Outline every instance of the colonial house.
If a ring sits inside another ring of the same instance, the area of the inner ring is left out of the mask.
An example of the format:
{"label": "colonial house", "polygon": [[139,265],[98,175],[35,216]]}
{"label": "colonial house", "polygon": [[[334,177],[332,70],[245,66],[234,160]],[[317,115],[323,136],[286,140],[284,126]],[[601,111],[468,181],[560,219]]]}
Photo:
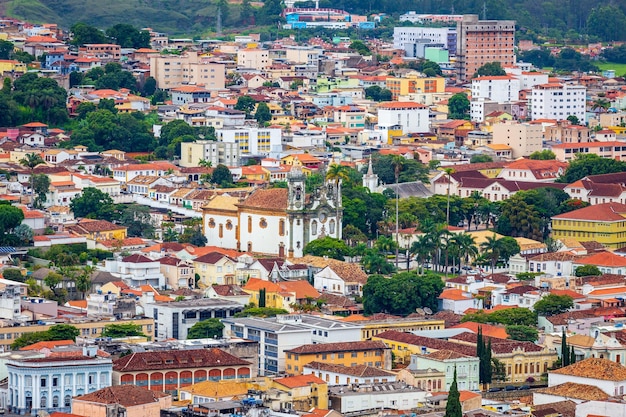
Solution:
{"label": "colonial house", "polygon": [[321,292],[328,292],[347,296],[356,295],[362,295],[363,287],[367,280],[367,275],[358,264],[336,261],[330,261],[329,264],[318,272],[314,274],[314,287]]}
{"label": "colonial house", "polygon": [[217,381],[224,379],[250,378],[252,370],[249,362],[245,361],[216,348],[208,349],[176,350],[152,352],[139,352],[130,354],[117,359],[113,362],[113,385],[134,385],[156,391],[174,392],[180,388],[199,382],[207,380]]}
{"label": "colonial house", "polygon": [[135,386],[111,386],[88,394],[77,397],[72,400],[71,414],[67,414],[66,416],[76,415],[80,416],[101,417],[109,417],[113,415],[129,417],[160,417],[162,410],[166,410],[172,407],[172,397],[170,394]]}
{"label": "colonial house", "polygon": [[182,260],[172,256],[165,256],[159,260],[161,272],[165,278],[166,284],[168,287],[176,289],[179,288],[195,288],[195,268],[193,263],[186,260]]}

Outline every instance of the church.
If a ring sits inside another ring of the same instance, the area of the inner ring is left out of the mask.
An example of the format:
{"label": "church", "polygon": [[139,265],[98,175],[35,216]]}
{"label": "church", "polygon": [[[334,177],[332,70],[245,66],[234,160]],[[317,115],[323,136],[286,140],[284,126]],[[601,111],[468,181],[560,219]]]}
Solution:
{"label": "church", "polygon": [[233,197],[227,194],[215,196],[203,208],[203,229],[209,245],[252,253],[266,254],[282,257],[301,257],[306,244],[318,238],[327,236],[342,239],[342,220],[341,181],[326,180],[324,184],[315,190],[306,191],[305,186],[305,176],[299,167],[293,166],[287,177],[288,188],[257,189],[244,198]]}

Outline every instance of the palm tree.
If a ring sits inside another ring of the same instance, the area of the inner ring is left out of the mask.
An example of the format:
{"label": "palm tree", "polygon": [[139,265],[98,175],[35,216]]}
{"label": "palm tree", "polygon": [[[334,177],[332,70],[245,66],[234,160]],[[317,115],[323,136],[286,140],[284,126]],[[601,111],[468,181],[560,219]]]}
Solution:
{"label": "palm tree", "polygon": [[598,110],[602,113],[609,109],[611,104],[607,99],[602,98],[598,98],[593,104],[591,108],[593,110]]}
{"label": "palm tree", "polygon": [[92,275],[96,270],[95,266],[87,265],[82,268],[80,272],[75,278],[75,282],[76,290],[80,291],[83,299],[85,298],[85,294],[91,287],[91,279]]}
{"label": "palm tree", "polygon": [[425,234],[418,237],[416,241],[412,244],[410,249],[410,253],[416,256],[420,265],[420,269],[419,273],[422,274],[424,273],[424,265],[427,260],[430,259],[432,254],[434,250],[434,246],[432,241],[429,235]]}
{"label": "palm tree", "polygon": [[394,166],[394,170],[396,186],[395,194],[396,200],[396,211],[395,222],[396,244],[396,270],[398,267],[398,260],[399,252],[398,254],[399,242],[398,243],[399,235],[399,180],[399,176],[402,169],[405,163],[405,158],[400,155],[393,155],[390,163]]}
{"label": "palm tree", "polygon": [[467,233],[457,234],[451,239],[456,247],[458,252],[459,262],[459,269],[462,270],[464,263],[468,262],[470,258],[475,258],[478,254],[478,249],[475,242],[475,237]]}
{"label": "palm tree", "polygon": [[451,175],[455,172],[454,168],[449,167],[444,169],[444,171],[448,178],[447,193],[447,199],[446,220],[446,224],[449,225],[450,217],[450,193],[451,179]]}
{"label": "palm tree", "polygon": [[342,181],[349,181],[349,176],[346,167],[339,164],[333,164],[328,167],[326,175],[326,180],[330,181],[334,181],[335,185],[334,189],[337,194],[335,202],[336,213],[337,231],[337,236],[339,239],[340,233],[340,216],[339,214],[341,197],[340,192],[339,186]]}
{"label": "palm tree", "polygon": [[494,273],[495,265],[499,258],[500,252],[500,246],[497,238],[494,232],[494,236],[488,236],[484,242],[480,246],[483,251],[491,260],[491,266],[492,274]]}
{"label": "palm tree", "polygon": [[[31,194],[34,193],[33,188],[33,175],[35,167],[41,164],[45,164],[45,162],[42,158],[38,153],[30,153],[25,155],[26,156],[19,161],[21,165],[30,169],[30,178],[29,178]],[[32,198],[35,197],[31,195]]]}
{"label": "palm tree", "polygon": [[211,168],[212,166],[212,162],[208,160],[204,159],[200,159],[198,163],[199,168],[200,167]]}

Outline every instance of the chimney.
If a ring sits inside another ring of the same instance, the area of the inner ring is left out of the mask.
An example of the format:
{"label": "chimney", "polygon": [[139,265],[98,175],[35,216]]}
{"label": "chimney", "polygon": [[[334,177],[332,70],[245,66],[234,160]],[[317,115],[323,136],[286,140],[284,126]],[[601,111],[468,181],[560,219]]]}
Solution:
{"label": "chimney", "polygon": [[96,357],[97,351],[97,346],[93,345],[87,345],[83,346],[83,356],[90,357]]}

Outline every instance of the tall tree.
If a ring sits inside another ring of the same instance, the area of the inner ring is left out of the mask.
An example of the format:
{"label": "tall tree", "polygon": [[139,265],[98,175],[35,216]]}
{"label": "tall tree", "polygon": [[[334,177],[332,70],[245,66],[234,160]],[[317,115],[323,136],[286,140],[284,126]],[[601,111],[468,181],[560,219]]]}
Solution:
{"label": "tall tree", "polygon": [[457,384],[457,370],[455,365],[452,383],[448,392],[448,395],[444,417],[463,417],[463,414],[460,399],[460,395]]}
{"label": "tall tree", "polygon": [[570,363],[569,364],[570,359],[569,350],[567,343],[567,338],[565,329],[564,328],[562,332],[561,349],[561,365],[564,367],[568,366]]}
{"label": "tall tree", "polygon": [[470,102],[466,94],[462,93],[457,93],[448,99],[448,113],[450,119],[467,119],[469,115],[470,107]]}

